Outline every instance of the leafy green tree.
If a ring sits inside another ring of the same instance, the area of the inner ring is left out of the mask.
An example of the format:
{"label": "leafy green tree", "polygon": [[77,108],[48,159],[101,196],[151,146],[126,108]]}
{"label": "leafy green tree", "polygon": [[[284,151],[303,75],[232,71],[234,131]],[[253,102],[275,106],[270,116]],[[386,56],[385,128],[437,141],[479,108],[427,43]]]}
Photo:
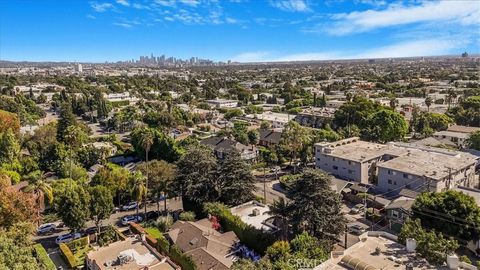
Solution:
{"label": "leafy green tree", "polygon": [[281,150],[287,153],[291,163],[297,159],[301,152],[306,147],[307,147],[311,139],[311,138],[307,130],[295,121],[291,121],[286,124],[281,137],[280,146]]}
{"label": "leafy green tree", "polygon": [[433,99],[429,96],[428,95],[425,99],[425,105],[427,106],[427,110],[429,113],[429,109],[433,102]]}
{"label": "leafy green tree", "polygon": [[[329,251],[328,247],[325,247],[325,243],[321,243],[318,239],[310,235],[305,231],[300,234],[296,235],[296,236],[290,243],[293,251],[296,258],[313,259],[320,261],[326,261],[329,255],[328,252]],[[327,244],[330,241],[326,241]]]}
{"label": "leafy green tree", "polygon": [[294,184],[289,192],[289,196],[292,200],[291,207],[291,215],[290,222],[297,231],[305,231],[314,236],[320,238],[326,238],[330,237],[337,238],[339,234],[343,231],[345,220],[341,211],[341,198],[331,188],[330,176],[326,173],[317,169],[308,169],[303,172],[301,176]]}
{"label": "leafy green tree", "polygon": [[132,140],[132,144],[137,154],[142,157],[146,157],[145,150],[142,137],[143,138],[145,134],[149,134],[153,137],[153,142],[150,147],[149,156],[150,159],[160,159],[165,160],[169,162],[174,162],[178,160],[183,153],[183,150],[179,147],[174,139],[170,137],[159,129],[145,127],[134,129],[131,134]]}
{"label": "leafy green tree", "polygon": [[216,170],[217,186],[216,188],[221,202],[230,205],[237,205],[253,199],[253,192],[255,189],[255,179],[251,172],[250,167],[241,157],[240,153],[237,151],[232,151],[227,154],[225,158],[219,162]]}
{"label": "leafy green tree", "polygon": [[18,160],[20,152],[20,145],[15,135],[11,129],[8,129],[8,130],[2,133],[0,133],[0,164],[9,164],[18,163]]}
{"label": "leafy green tree", "polygon": [[130,193],[129,186],[129,181],[131,174],[128,170],[124,168],[114,164],[108,164],[101,168],[93,178],[90,184],[93,185],[101,185],[107,187],[110,191],[116,198],[119,206],[124,198]]}
{"label": "leafy green tree", "polygon": [[[48,204],[52,204],[54,199],[54,195],[53,189],[49,182],[48,183],[44,176],[40,176],[39,178],[35,179],[35,181],[27,186],[24,191],[27,192],[31,192],[34,194],[37,207],[38,211],[42,209],[44,205]],[[40,215],[40,212],[37,214]]]}
{"label": "leafy green tree", "polygon": [[291,255],[291,250],[289,242],[285,241],[277,241],[267,248],[266,254],[270,260],[275,261],[282,260]]}
{"label": "leafy green tree", "polygon": [[167,210],[166,198],[171,189],[171,182],[175,179],[176,175],[176,169],[175,165],[162,160],[153,160],[148,162],[148,166],[146,163],[142,163],[137,166],[137,169],[145,175],[148,174],[151,187],[155,194],[157,199],[157,210],[160,211],[160,199],[162,195],[165,197],[164,202],[164,209],[166,214]]}
{"label": "leafy green tree", "polygon": [[235,140],[245,145],[246,145],[249,143],[249,139],[247,127],[246,123],[240,122],[238,122],[238,121],[234,123],[234,126],[232,131],[233,135],[235,138]]}
{"label": "leafy green tree", "polygon": [[334,125],[339,128],[343,128],[353,124],[357,125],[361,129],[368,128],[368,121],[372,114],[376,112],[382,108],[381,104],[359,96],[355,96],[351,101],[348,101],[344,104],[335,112],[334,121]]}
{"label": "leafy green tree", "polygon": [[218,197],[218,187],[215,175],[217,164],[216,160],[211,150],[202,146],[191,146],[177,163],[177,176],[172,186],[175,190],[179,191],[181,195],[192,201],[202,204],[202,203],[215,201]]}
{"label": "leafy green tree", "polygon": [[248,138],[248,143],[250,144],[257,145],[259,142],[259,136],[260,136],[258,131],[256,130],[250,130],[247,132]]}
{"label": "leafy green tree", "polygon": [[85,223],[90,216],[90,200],[91,202],[90,194],[82,186],[78,185],[67,185],[59,194],[55,196],[55,209],[58,215],[66,226],[67,226],[73,231],[77,231],[83,228]]}
{"label": "leafy green tree", "polygon": [[446,235],[455,237],[462,240],[480,239],[480,229],[478,225],[480,222],[480,208],[472,197],[459,191],[449,190],[444,192],[426,192],[417,197],[412,208],[414,218],[420,219],[423,226],[427,228],[433,229]]}
{"label": "leafy green tree", "polygon": [[416,240],[417,244],[416,252],[426,259],[429,262],[433,264],[440,265],[444,264],[448,255],[456,253],[454,252],[459,246],[458,242],[453,237],[445,238],[442,233],[435,230],[428,231],[423,228],[419,219],[413,220],[409,219],[402,227],[402,229],[399,235],[399,242],[405,244],[407,238],[412,238]]}
{"label": "leafy green tree", "polygon": [[477,132],[472,133],[469,138],[468,141],[468,146],[473,149],[478,150],[480,151],[480,131],[475,131]]}
{"label": "leafy green tree", "polygon": [[0,269],[13,269],[15,270],[40,269],[40,267],[35,257],[34,258],[33,245],[30,236],[34,231],[32,224],[27,222],[22,223],[17,223],[13,226],[7,229],[3,228],[0,228]]}
{"label": "leafy green tree", "polygon": [[384,143],[389,141],[402,140],[407,133],[408,129],[408,125],[403,116],[396,112],[389,110],[383,109],[374,113],[369,117],[368,122],[368,127],[363,134],[365,138],[375,141],[378,141]]}
{"label": "leafy green tree", "polygon": [[289,226],[288,226],[290,214],[290,205],[287,200],[280,196],[279,200],[275,200],[271,206],[270,205],[270,209],[269,213],[274,216],[280,219],[280,227],[282,231],[281,233],[282,237],[282,240],[286,240],[288,237],[288,231]]}
{"label": "leafy green tree", "polygon": [[103,186],[98,185],[90,188],[89,191],[91,200],[90,203],[90,218],[94,220],[98,233],[100,233],[100,229],[101,221],[109,218],[114,208],[112,195],[109,189]]}
{"label": "leafy green tree", "polygon": [[74,113],[73,115],[71,104],[65,102],[61,105],[59,118],[57,126],[57,140],[60,142],[64,142],[68,127],[72,126],[76,126],[76,121]]}

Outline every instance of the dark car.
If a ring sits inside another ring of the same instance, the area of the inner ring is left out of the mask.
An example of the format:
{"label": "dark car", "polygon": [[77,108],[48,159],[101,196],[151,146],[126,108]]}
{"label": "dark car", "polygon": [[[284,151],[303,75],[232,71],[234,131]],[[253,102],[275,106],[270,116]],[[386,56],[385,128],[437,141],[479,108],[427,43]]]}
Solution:
{"label": "dark car", "polygon": [[160,215],[160,213],[156,211],[148,211],[145,216],[144,212],[139,215],[143,218],[145,219],[143,220],[150,220],[157,219]]}

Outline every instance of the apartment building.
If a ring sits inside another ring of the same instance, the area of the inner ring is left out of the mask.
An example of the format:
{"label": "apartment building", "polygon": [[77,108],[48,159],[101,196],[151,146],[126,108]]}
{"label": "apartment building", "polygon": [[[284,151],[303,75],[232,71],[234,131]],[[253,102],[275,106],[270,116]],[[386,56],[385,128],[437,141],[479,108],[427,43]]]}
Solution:
{"label": "apartment building", "polygon": [[379,192],[384,192],[391,196],[399,193],[403,187],[418,191],[428,190],[435,191],[440,191],[460,186],[472,187],[476,186],[475,179],[475,167],[479,159],[468,153],[402,143],[394,143],[380,144],[362,141],[358,137],[354,137],[330,143],[319,143],[315,144],[316,167],[328,172],[337,177],[351,181],[374,184]]}

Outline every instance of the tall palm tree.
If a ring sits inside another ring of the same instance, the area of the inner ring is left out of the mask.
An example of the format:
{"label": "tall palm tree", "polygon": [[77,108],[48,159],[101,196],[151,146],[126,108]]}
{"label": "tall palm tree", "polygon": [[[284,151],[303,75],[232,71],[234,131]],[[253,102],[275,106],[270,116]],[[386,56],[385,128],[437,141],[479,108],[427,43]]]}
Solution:
{"label": "tall palm tree", "polygon": [[280,200],[275,200],[271,206],[270,205],[270,210],[268,213],[280,219],[280,225],[282,232],[281,237],[282,235],[282,240],[287,240],[288,236],[288,219],[290,215],[290,204],[282,197],[278,199]]}
{"label": "tall palm tree", "polygon": [[144,197],[144,204],[145,216],[147,212],[147,204],[148,184],[149,176],[148,171],[148,156],[150,149],[154,142],[154,137],[152,132],[150,129],[146,129],[145,132],[142,133],[140,137],[140,144],[144,150],[145,153],[146,167],[147,165],[146,172],[145,192]]}
{"label": "tall palm tree", "polygon": [[146,191],[147,191],[145,184],[145,179],[141,173],[137,173],[132,176],[130,180],[131,182],[131,192],[133,197],[137,203],[136,212],[137,216],[139,212],[139,205],[142,200],[146,195]]}

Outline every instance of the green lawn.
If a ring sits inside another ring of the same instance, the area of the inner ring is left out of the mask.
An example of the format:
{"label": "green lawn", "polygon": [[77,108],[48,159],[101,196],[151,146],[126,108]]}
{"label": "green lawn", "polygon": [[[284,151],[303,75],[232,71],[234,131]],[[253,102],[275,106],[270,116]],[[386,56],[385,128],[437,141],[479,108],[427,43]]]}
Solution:
{"label": "green lawn", "polygon": [[151,236],[156,239],[160,237],[161,237],[162,234],[158,228],[154,227],[149,227],[145,228],[145,231]]}

